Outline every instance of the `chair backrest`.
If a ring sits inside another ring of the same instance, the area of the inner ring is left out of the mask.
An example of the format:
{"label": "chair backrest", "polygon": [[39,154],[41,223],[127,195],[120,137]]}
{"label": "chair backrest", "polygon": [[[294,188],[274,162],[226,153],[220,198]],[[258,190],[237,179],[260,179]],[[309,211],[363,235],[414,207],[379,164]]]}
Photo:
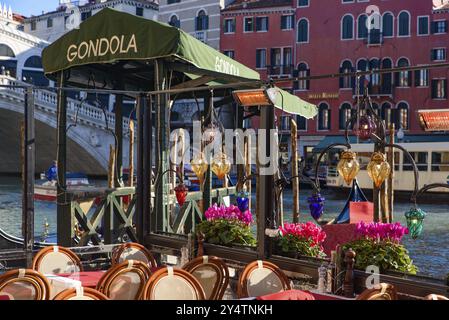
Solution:
{"label": "chair backrest", "polygon": [[114,250],[112,257],[112,265],[118,264],[128,260],[140,261],[147,264],[150,268],[157,267],[156,261],[150,251],[142,245],[137,243],[129,242],[123,244]]}
{"label": "chair backrest", "polygon": [[71,273],[83,271],[83,267],[79,258],[75,253],[68,249],[63,247],[57,246],[52,246],[41,249],[35,256],[33,260],[32,267],[33,269],[42,273],[43,274],[52,274]]}
{"label": "chair backrest", "polygon": [[364,291],[358,296],[357,296],[356,300],[398,300],[397,293],[397,292],[394,286],[390,284],[385,283],[381,283],[370,289],[367,289]]}
{"label": "chair backrest", "polygon": [[247,265],[239,277],[237,292],[239,298],[263,296],[264,295],[275,293],[291,289],[290,282],[286,275],[285,275],[281,269],[272,263],[266,261],[258,260]]}
{"label": "chair backrest", "polygon": [[0,276],[0,291],[2,294],[6,294],[16,300],[48,300],[50,297],[50,285],[47,279],[40,273],[31,269],[15,269],[17,270],[12,270],[5,273]]}
{"label": "chair backrest", "polygon": [[176,269],[172,267],[165,267],[155,272],[150,278],[145,286],[144,291],[142,295],[142,299],[147,300],[205,300],[205,294],[201,285],[195,277],[183,269]]}
{"label": "chair backrest", "polygon": [[441,295],[434,294],[430,294],[428,295],[423,299],[428,300],[449,300],[449,298],[445,296]]}
{"label": "chair backrest", "polygon": [[128,260],[117,265],[113,266],[102,276],[97,285],[96,289],[112,300],[139,300],[145,284],[151,275],[150,269],[147,264],[140,261]]}
{"label": "chair backrest", "polygon": [[102,293],[94,289],[85,287],[79,287],[75,288],[72,288],[66,289],[56,295],[53,300],[108,300],[108,298]]}
{"label": "chair backrest", "polygon": [[182,268],[194,276],[200,283],[205,293],[206,299],[215,300],[221,300],[228,285],[229,281],[229,271],[227,266],[222,259],[214,256],[200,256],[186,263]]}

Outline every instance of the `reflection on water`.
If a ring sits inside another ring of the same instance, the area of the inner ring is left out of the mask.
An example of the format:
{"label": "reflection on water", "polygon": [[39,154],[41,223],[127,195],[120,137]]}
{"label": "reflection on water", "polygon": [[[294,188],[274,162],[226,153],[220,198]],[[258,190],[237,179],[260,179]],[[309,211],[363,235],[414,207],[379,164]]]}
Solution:
{"label": "reflection on water", "polygon": [[[420,239],[414,240],[406,236],[403,242],[408,249],[412,258],[422,274],[444,279],[449,271],[447,267],[449,260],[449,203],[439,203],[437,204],[421,204],[421,208],[428,213],[424,225],[424,231]],[[5,231],[13,235],[20,236],[21,231],[21,193],[20,182],[19,178],[0,177],[0,227]],[[54,233],[56,229],[56,205],[52,203],[35,201],[35,231],[37,235],[43,234],[45,218],[50,226],[49,233]],[[345,194],[340,194],[330,190],[323,190],[322,194],[326,197],[325,209],[326,208],[324,219],[332,219],[337,217],[345,203]],[[312,190],[304,189],[300,196],[301,222],[313,221],[308,212],[307,199]],[[410,204],[403,200],[395,201],[395,219],[405,225],[404,213],[410,208]],[[291,221],[292,199],[291,189],[284,192],[284,208],[286,221]]]}

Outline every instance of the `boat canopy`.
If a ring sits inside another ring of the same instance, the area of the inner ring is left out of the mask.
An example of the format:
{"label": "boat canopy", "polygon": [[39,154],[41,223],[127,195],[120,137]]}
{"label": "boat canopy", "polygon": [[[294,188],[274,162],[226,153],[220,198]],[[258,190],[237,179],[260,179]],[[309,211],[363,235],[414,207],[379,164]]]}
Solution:
{"label": "boat canopy", "polygon": [[[154,87],[152,64],[147,62],[156,59],[163,60],[169,64],[169,69],[183,75],[174,76],[171,83],[172,87],[184,82],[190,85],[216,85],[237,83],[234,89],[262,87],[264,83],[260,79],[259,73],[219,52],[178,28],[159,22],[117,11],[109,8],[105,8],[80,24],[79,28],[72,30],[54,42],[43,50],[42,59],[45,74],[54,80],[57,73],[61,71],[69,70],[72,84],[83,84],[87,86],[94,84],[98,88],[114,88],[107,78],[120,78],[129,85],[124,89],[137,88],[150,91]],[[276,107],[286,112],[300,115],[306,118],[313,118],[317,113],[317,107],[283,90],[279,89],[276,101]],[[135,81],[126,81],[131,79]]]}

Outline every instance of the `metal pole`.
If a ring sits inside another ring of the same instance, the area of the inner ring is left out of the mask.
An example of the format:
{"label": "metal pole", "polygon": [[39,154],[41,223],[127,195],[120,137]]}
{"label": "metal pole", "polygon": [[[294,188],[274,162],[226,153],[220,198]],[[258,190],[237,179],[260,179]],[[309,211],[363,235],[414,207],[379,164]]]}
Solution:
{"label": "metal pole", "polygon": [[[274,227],[274,188],[274,175],[259,175],[260,187],[260,193],[257,199],[258,205],[259,215],[257,223],[258,259],[264,259],[271,255],[270,241],[268,237],[265,236],[265,229]],[[269,130],[274,129],[274,106],[261,107],[260,129],[264,130]],[[271,140],[270,138],[270,134],[267,134],[265,144],[266,156],[270,156],[274,150],[271,150],[270,145]]]}
{"label": "metal pole", "polygon": [[299,202],[299,189],[298,164],[297,138],[297,123],[292,119],[290,120],[291,132],[291,155],[292,153],[291,162],[292,160],[291,167],[291,176],[297,178],[293,178],[292,184],[293,198],[293,223],[299,223],[299,215],[300,211]]}
{"label": "metal pole", "polygon": [[[389,165],[390,163],[391,170],[390,174],[388,178],[388,208],[389,210],[388,219],[390,223],[393,222],[394,206],[394,181],[395,161],[395,157],[394,148],[395,147],[391,146],[389,148],[388,159]],[[395,126],[393,122],[390,126],[390,145],[392,145],[395,143]]]}
{"label": "metal pole", "polygon": [[137,230],[138,239],[142,244],[146,235],[146,234],[150,232],[150,224],[152,216],[151,193],[152,185],[151,187],[152,169],[152,145],[153,147],[152,138],[152,97],[146,98],[142,96],[142,101],[141,105],[143,109],[143,133],[143,197],[142,201],[143,209],[140,216],[137,217],[140,224]]}
{"label": "metal pole", "polygon": [[[67,133],[66,131],[67,105],[66,92],[63,90],[58,90],[57,101],[57,136],[58,140],[57,145],[57,174],[58,178],[57,183],[57,240],[59,245],[69,247],[73,245],[74,230],[70,203],[67,196],[66,173],[66,161],[67,157],[66,146]],[[60,87],[64,87],[66,81],[64,71],[58,73],[57,85]]]}
{"label": "metal pole", "polygon": [[143,234],[142,229],[142,218],[144,214],[144,200],[145,196],[149,197],[149,195],[145,195],[144,188],[145,179],[144,176],[144,152],[145,148],[144,129],[144,120],[143,101],[144,99],[142,95],[140,95],[137,100],[136,112],[137,124],[137,172],[136,201],[136,220],[137,236],[140,242],[141,241],[140,236]]}
{"label": "metal pole", "polygon": [[34,104],[33,89],[29,86],[25,91],[24,118],[24,122],[23,151],[24,158],[23,168],[24,172],[23,177],[23,194],[22,219],[24,227],[24,249],[26,253],[26,260],[27,268],[31,268],[33,255],[34,235],[34,196],[35,162],[35,133],[34,110]]}
{"label": "metal pole", "polygon": [[[123,107],[122,109],[123,103],[123,95],[117,93],[115,103],[115,131],[117,142],[115,153],[116,157],[115,158],[115,164],[114,171],[115,177],[114,181],[115,187],[120,187],[123,180]],[[122,89],[122,87],[120,84],[119,88]]]}

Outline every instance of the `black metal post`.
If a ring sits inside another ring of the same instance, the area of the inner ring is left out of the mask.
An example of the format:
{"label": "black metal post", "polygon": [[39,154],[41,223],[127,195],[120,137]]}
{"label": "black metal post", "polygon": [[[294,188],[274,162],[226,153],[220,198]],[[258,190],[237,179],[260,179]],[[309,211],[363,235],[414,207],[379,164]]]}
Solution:
{"label": "black metal post", "polygon": [[[274,175],[266,175],[259,175],[260,187],[260,193],[258,198],[259,218],[257,222],[258,259],[265,259],[271,255],[271,243],[269,238],[265,234],[265,229],[274,227]],[[271,153],[276,151],[271,149],[270,143],[271,132],[270,130],[275,128],[274,121],[274,117],[275,115],[273,106],[261,107],[260,129],[267,130],[265,145],[266,155],[271,157]],[[268,166],[271,164],[269,163],[264,166]],[[260,152],[260,145],[259,147],[259,154]]]}
{"label": "black metal post", "polygon": [[[62,89],[58,89],[57,94],[57,167],[58,165],[57,174],[57,240],[59,245],[68,247],[72,246],[74,234],[73,224],[70,207],[70,203],[67,196],[66,171],[67,166],[66,163],[67,156],[66,149],[66,144],[67,134],[66,130],[67,116],[67,105],[66,92]],[[61,88],[65,87],[66,80],[64,72],[62,71],[58,73],[57,87]]]}
{"label": "black metal post", "polygon": [[142,97],[142,103],[141,103],[143,115],[143,187],[143,195],[142,206],[143,204],[142,216],[137,217],[141,225],[137,230],[139,241],[143,242],[145,235],[150,232],[149,226],[152,220],[151,192],[152,186],[151,180],[152,176],[152,145],[153,147],[152,138],[152,100],[150,95],[150,98]]}
{"label": "black metal post", "polygon": [[34,104],[33,89],[29,87],[25,89],[24,118],[24,126],[23,157],[24,161],[23,166],[24,171],[23,176],[22,218],[23,226],[24,249],[26,253],[26,260],[27,268],[31,268],[33,255],[34,235],[34,197],[35,163],[35,133],[34,110]]}
{"label": "black metal post", "polygon": [[144,203],[144,198],[150,196],[145,194],[145,190],[144,155],[145,146],[144,123],[144,96],[140,94],[137,100],[136,116],[137,118],[137,174],[136,197],[136,220],[137,236],[140,242],[142,241],[141,237],[143,236],[143,218],[145,214]]}
{"label": "black metal post", "polygon": [[[115,103],[115,132],[117,140],[116,150],[115,151],[116,157],[115,162],[116,166],[114,169],[114,175],[115,179],[114,183],[115,187],[119,187],[123,179],[123,107],[122,109],[123,103],[123,95],[117,93]],[[118,89],[122,90],[123,88],[120,83]]]}
{"label": "black metal post", "polygon": [[[204,177],[203,193],[202,197],[203,201],[202,200],[203,205],[202,209],[204,213],[212,204],[212,199],[211,195],[212,187],[212,178],[211,163],[212,161],[210,153],[205,154],[207,161],[209,165]],[[204,122],[203,124],[205,128],[210,124],[212,120],[212,116],[208,116],[213,112],[211,104],[211,98],[210,94],[204,98]]]}

